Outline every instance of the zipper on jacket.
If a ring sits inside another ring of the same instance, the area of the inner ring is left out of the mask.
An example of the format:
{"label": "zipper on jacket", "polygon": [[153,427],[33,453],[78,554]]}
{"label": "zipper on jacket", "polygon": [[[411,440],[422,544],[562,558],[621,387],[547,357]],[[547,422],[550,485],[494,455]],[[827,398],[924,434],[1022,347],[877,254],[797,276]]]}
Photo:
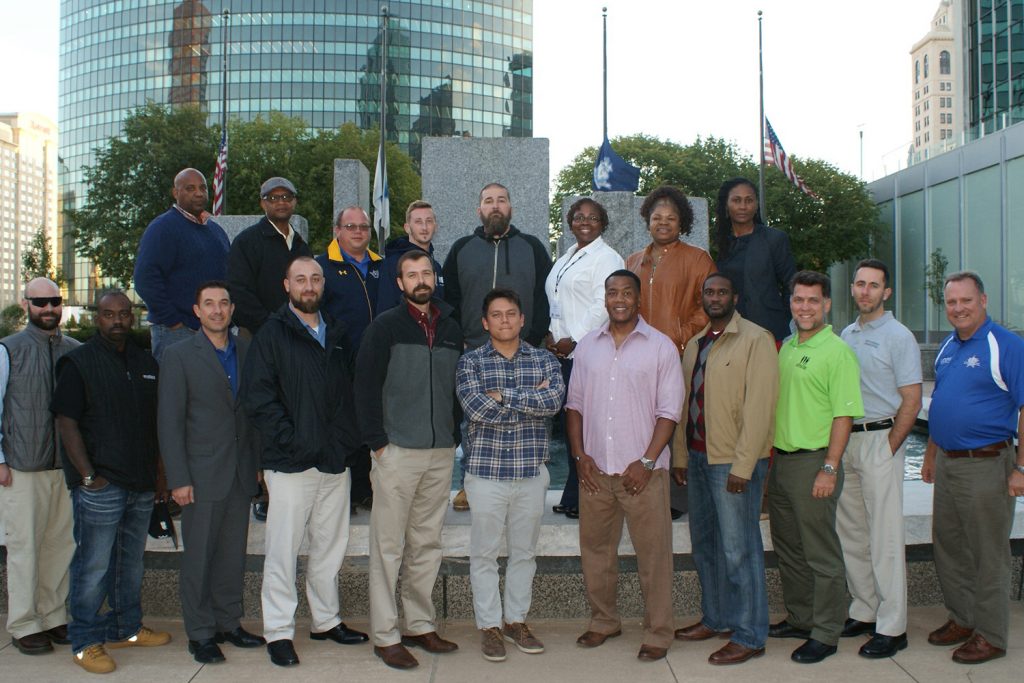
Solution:
{"label": "zipper on jacket", "polygon": [[428,345],[428,378],[430,389],[430,421],[432,437],[431,446],[432,448],[436,448],[436,433],[434,423],[434,392],[432,376],[433,355],[432,351],[432,347]]}
{"label": "zipper on jacket", "polygon": [[496,287],[496,281],[498,262],[498,255],[500,248],[500,240],[498,240],[493,243],[495,248],[493,262],[492,279],[492,283],[491,287],[492,289]]}

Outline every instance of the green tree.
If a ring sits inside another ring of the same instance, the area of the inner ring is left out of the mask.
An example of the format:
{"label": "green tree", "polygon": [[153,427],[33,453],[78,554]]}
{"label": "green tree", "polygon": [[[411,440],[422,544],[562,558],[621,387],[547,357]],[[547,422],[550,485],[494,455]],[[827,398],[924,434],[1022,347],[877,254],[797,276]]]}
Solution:
{"label": "green tree", "polygon": [[25,311],[19,304],[11,304],[0,310],[0,339],[19,331],[24,326],[26,317]]}
{"label": "green tree", "polygon": [[22,255],[22,278],[25,283],[37,277],[45,277],[51,279],[60,287],[67,282],[62,268],[55,268],[53,262],[50,241],[45,229],[41,227],[34,236],[28,248]]}
{"label": "green tree", "polygon": [[174,176],[183,168],[194,167],[211,178],[218,144],[218,132],[206,126],[206,115],[197,107],[166,107],[150,102],[129,114],[124,121],[122,134],[109,140],[106,145],[95,150],[95,164],[85,167],[85,184],[89,189],[82,209],[68,211],[77,253],[93,261],[103,276],[112,278],[125,288],[130,284],[138,243],[145,228],[151,220],[168,209],[173,202],[171,191]]}
{"label": "green tree", "polygon": [[[821,160],[793,160],[794,168],[822,200],[816,200],[802,193],[775,168],[765,169],[767,217],[768,224],[784,230],[789,234],[798,267],[824,271],[833,263],[868,254],[871,241],[882,230],[876,208],[861,181]],[[644,135],[613,139],[612,144],[618,154],[641,170],[638,194],[643,195],[661,184],[675,185],[688,195],[707,198],[711,212],[712,250],[714,254],[714,213],[718,190],[722,182],[732,177],[743,176],[757,182],[757,164],[743,155],[735,144],[715,137],[698,138],[688,146]],[[556,231],[561,224],[560,213],[563,197],[590,194],[593,165],[598,149],[589,146],[557,174],[550,220]]]}

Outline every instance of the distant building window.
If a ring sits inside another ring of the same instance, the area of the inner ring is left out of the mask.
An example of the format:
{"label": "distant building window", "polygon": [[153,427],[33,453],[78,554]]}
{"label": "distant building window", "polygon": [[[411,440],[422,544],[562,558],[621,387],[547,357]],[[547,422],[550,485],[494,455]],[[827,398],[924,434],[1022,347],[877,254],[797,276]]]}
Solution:
{"label": "distant building window", "polygon": [[930,135],[927,131],[924,135],[924,142],[927,143],[930,141]]}
{"label": "distant building window", "polygon": [[950,53],[944,50],[940,52],[939,61],[940,59],[940,75],[948,75],[951,73],[950,60]]}
{"label": "distant building window", "polygon": [[946,135],[947,139],[952,139],[952,131],[951,129],[947,129],[946,131]]}
{"label": "distant building window", "polygon": [[920,62],[915,59],[914,80],[915,85],[919,83],[920,77]]}
{"label": "distant building window", "polygon": [[930,119],[927,115],[924,119],[924,126],[926,127],[930,125]]}
{"label": "distant building window", "polygon": [[929,92],[929,86],[927,85],[925,85],[923,91],[926,96]]}
{"label": "distant building window", "polygon": [[929,110],[930,106],[930,101],[926,100],[924,103],[924,110],[927,111]]}
{"label": "distant building window", "polygon": [[923,56],[923,76],[926,80],[929,76],[929,64],[928,55]]}

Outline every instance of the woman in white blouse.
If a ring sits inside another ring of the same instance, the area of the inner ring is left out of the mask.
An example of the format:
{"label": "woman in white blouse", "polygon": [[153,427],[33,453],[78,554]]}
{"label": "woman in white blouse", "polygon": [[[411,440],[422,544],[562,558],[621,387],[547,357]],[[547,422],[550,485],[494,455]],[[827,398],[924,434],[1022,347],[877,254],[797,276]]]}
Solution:
{"label": "woman in white blouse", "polygon": [[[549,332],[545,339],[545,345],[560,361],[565,382],[568,387],[572,366],[572,353],[578,341],[589,332],[601,326],[608,320],[604,299],[604,280],[609,274],[624,267],[624,259],[601,238],[608,224],[608,214],[602,205],[593,199],[584,198],[574,202],[565,217],[577,242],[553,264],[545,284],[551,319]],[[553,507],[554,511],[572,518],[578,518],[579,489],[574,456],[568,452],[569,465],[567,482],[559,505]]]}

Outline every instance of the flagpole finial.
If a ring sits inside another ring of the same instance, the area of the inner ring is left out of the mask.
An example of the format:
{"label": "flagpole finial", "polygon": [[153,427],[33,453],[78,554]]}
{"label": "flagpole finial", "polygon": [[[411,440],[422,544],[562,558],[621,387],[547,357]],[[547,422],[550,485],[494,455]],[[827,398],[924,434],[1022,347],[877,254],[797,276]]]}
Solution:
{"label": "flagpole finial", "polygon": [[607,15],[607,7],[602,7],[602,13],[606,15]]}
{"label": "flagpole finial", "polygon": [[757,13],[758,18],[760,19],[762,16],[763,12],[760,10],[758,10]]}

